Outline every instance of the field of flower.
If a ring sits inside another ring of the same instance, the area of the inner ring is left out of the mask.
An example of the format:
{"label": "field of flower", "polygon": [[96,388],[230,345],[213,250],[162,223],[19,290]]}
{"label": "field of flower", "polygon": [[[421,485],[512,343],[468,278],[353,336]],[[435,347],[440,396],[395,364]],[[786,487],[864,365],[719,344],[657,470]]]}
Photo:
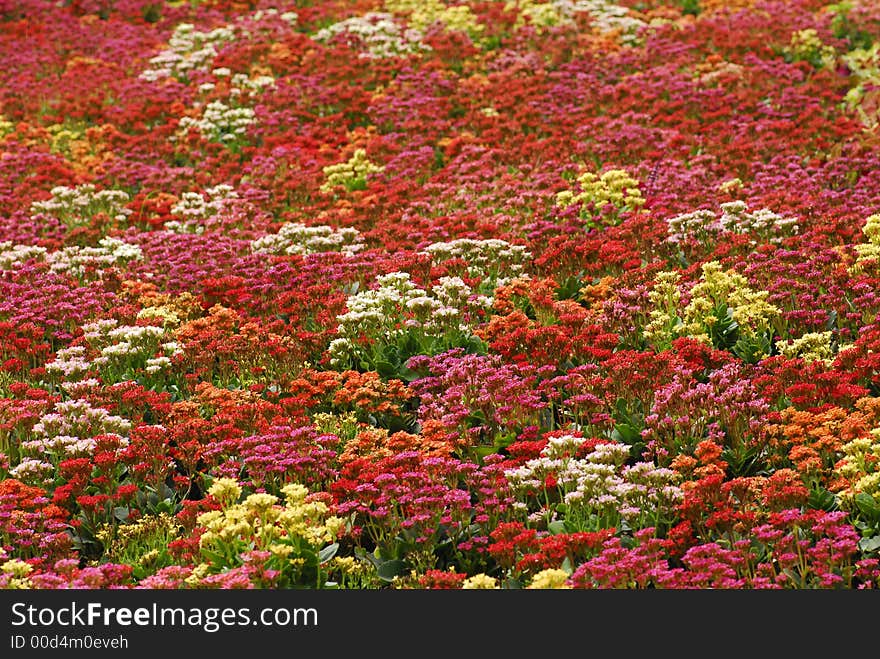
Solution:
{"label": "field of flower", "polygon": [[477,0],[62,0],[1,0],[0,87],[0,588],[275,589],[876,589],[880,583],[880,6],[872,0]]}

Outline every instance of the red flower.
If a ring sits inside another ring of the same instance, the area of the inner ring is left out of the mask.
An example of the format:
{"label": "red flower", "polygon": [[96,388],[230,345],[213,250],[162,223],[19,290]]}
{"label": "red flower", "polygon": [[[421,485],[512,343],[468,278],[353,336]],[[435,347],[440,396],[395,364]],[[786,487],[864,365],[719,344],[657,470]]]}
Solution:
{"label": "red flower", "polygon": [[76,502],[83,510],[90,511],[96,511],[104,508],[106,504],[110,501],[109,495],[99,494],[97,495],[81,495],[76,498]]}

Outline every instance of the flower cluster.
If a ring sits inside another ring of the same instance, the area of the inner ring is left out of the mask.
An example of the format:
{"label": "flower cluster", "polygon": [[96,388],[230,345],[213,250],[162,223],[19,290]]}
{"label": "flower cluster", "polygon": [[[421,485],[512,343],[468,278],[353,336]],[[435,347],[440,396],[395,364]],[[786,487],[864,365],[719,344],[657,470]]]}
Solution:
{"label": "flower cluster", "polygon": [[793,33],[788,46],[782,50],[788,59],[796,61],[806,61],[817,68],[833,66],[836,59],[836,52],[834,48],[823,43],[815,28],[807,28]]}
{"label": "flower cluster", "polygon": [[62,186],[53,187],[50,191],[51,197],[46,200],[33,201],[30,205],[31,215],[41,214],[52,217],[69,226],[74,226],[86,224],[101,212],[109,218],[124,222],[132,212],[127,206],[129,195],[122,190],[110,189],[97,189],[94,184],[86,183],[74,187]]}
{"label": "flower cluster", "polygon": [[194,192],[183,192],[178,201],[171,206],[169,211],[176,219],[164,222],[164,229],[178,233],[203,233],[205,229],[205,221],[219,214],[227,208],[229,200],[236,199],[238,195],[232,187],[227,184],[222,184],[205,189],[204,193]]}
{"label": "flower cluster", "polygon": [[770,354],[774,323],[781,313],[780,309],[768,301],[769,291],[754,291],[745,277],[732,270],[725,271],[719,262],[711,261],[701,265],[701,278],[690,288],[688,304],[682,306],[679,287],[680,275],[676,272],[660,272],[655,277],[655,285],[648,297],[654,306],[649,313],[650,321],[645,327],[645,337],[661,350],[669,345],[674,338],[682,336],[690,337],[718,348],[729,349],[746,361],[752,362]]}
{"label": "flower cluster", "polygon": [[668,241],[675,243],[687,243],[693,240],[702,243],[709,239],[717,239],[719,233],[725,231],[741,234],[755,234],[756,239],[772,243],[779,243],[787,236],[798,232],[797,217],[784,217],[766,208],[751,212],[745,202],[738,200],[720,204],[720,215],[707,209],[703,209],[675,215],[667,220],[669,227]]}
{"label": "flower cluster", "polygon": [[141,77],[148,81],[155,81],[170,77],[185,82],[193,71],[205,70],[209,69],[220,48],[227,42],[234,40],[236,33],[228,26],[219,27],[206,31],[199,30],[191,23],[182,23],[177,25],[168,41],[168,48],[148,60],[151,67],[141,72]]}
{"label": "flower cluster", "polygon": [[423,43],[423,34],[416,28],[404,28],[392,13],[378,12],[371,12],[360,16],[355,16],[323,28],[313,35],[314,40],[329,42],[342,39],[355,41],[358,48],[363,49],[358,56],[365,58],[383,58],[429,51],[431,47]]}
{"label": "flower cluster", "polygon": [[482,287],[489,293],[493,292],[497,286],[506,284],[511,279],[523,273],[525,265],[532,256],[525,246],[512,244],[499,239],[481,239],[460,238],[449,241],[431,243],[423,250],[431,255],[433,262],[439,265],[445,263],[449,268],[452,264],[446,263],[452,261],[464,265],[461,275],[471,278],[479,278]]}
{"label": "flower cluster", "polygon": [[551,437],[539,456],[505,473],[517,496],[519,508],[532,520],[550,523],[557,521],[557,505],[564,511],[564,529],[569,532],[581,532],[626,527],[630,529],[660,528],[673,520],[676,506],[683,498],[683,492],[675,485],[679,474],[667,468],[657,467],[652,462],[637,462],[626,466],[631,449],[625,444],[602,443],[581,458],[576,457],[585,438],[569,435]]}
{"label": "flower cluster", "polygon": [[252,108],[231,106],[220,100],[215,100],[208,103],[198,119],[187,116],[181,117],[180,126],[185,135],[191,128],[197,129],[207,140],[223,143],[234,143],[246,135],[249,126],[255,122],[255,112]]}
{"label": "flower cluster", "polygon": [[284,587],[301,586],[320,588],[326,585],[327,563],[335,554],[335,541],[345,527],[345,520],[329,514],[328,505],[319,499],[310,498],[308,489],[300,484],[289,484],[282,489],[283,506],[277,496],[256,492],[248,495],[239,503],[242,491],[235,479],[223,478],[213,482],[208,492],[221,503],[220,509],[202,513],[196,520],[204,529],[199,538],[199,547],[205,562],[196,566],[188,579],[193,582],[210,574],[217,574],[251,563],[259,564],[263,587]]}
{"label": "flower cluster", "polygon": [[349,191],[365,189],[367,185],[367,177],[373,174],[381,173],[384,168],[368,160],[365,149],[356,149],[348,161],[324,167],[323,172],[326,177],[326,181],[321,187],[322,192],[330,192],[339,185]]}
{"label": "flower cluster", "polygon": [[251,250],[255,253],[284,254],[304,254],[333,251],[338,251],[344,254],[352,254],[364,248],[364,244],[360,241],[360,234],[356,229],[349,227],[343,227],[338,229],[325,225],[308,226],[298,222],[289,222],[283,224],[277,233],[265,235],[251,242]]}
{"label": "flower cluster", "polygon": [[98,438],[105,435],[112,435],[119,439],[121,446],[126,443],[126,436],[132,425],[128,419],[111,414],[101,407],[93,407],[85,399],[74,399],[56,403],[53,411],[40,417],[31,430],[31,439],[20,443],[21,458],[9,471],[10,475],[24,482],[46,484],[51,481],[55,469],[64,459],[91,456],[98,444]]}
{"label": "flower cluster", "polygon": [[[368,364],[376,366],[384,359],[394,356],[398,366],[410,357],[419,354],[437,354],[451,348],[480,341],[473,335],[472,329],[480,320],[480,315],[493,304],[491,298],[477,294],[459,277],[441,277],[436,285],[427,290],[418,287],[407,272],[393,272],[377,277],[378,287],[348,296],[347,312],[338,316],[337,337],[331,341],[329,347],[332,363],[337,366]],[[389,347],[395,355],[388,352]]]}
{"label": "flower cluster", "polygon": [[477,36],[485,29],[471,8],[466,4],[449,6],[439,0],[385,0],[383,4],[386,10],[398,14],[406,14],[407,22],[415,29],[423,32],[428,28],[436,24],[441,25],[444,30],[465,32],[472,37]]}
{"label": "flower cluster", "polygon": [[646,203],[638,186],[638,182],[623,169],[611,169],[599,175],[588,170],[577,177],[578,189],[575,191],[565,190],[556,194],[556,204],[562,208],[577,205],[581,216],[588,219],[599,218],[596,223],[602,223],[604,213],[610,213],[616,218],[620,212],[637,210]]}

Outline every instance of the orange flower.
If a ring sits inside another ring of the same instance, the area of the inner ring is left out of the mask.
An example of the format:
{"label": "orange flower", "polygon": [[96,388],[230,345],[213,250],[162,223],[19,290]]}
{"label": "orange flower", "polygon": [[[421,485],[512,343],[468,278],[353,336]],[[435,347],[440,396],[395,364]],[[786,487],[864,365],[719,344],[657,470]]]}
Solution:
{"label": "orange flower", "polygon": [[349,370],[341,373],[341,388],[336,391],[333,396],[333,404],[341,407],[352,406],[364,412],[397,414],[401,413],[401,404],[412,398],[414,393],[401,381],[396,379],[383,382],[376,371],[361,373]]}

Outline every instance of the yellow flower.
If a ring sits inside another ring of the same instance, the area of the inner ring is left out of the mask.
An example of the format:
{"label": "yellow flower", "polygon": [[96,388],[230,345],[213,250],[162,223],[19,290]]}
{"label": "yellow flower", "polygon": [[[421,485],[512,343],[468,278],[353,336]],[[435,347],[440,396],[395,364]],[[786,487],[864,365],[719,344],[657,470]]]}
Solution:
{"label": "yellow flower", "polygon": [[574,194],[571,190],[566,190],[559,192],[556,196],[556,205],[560,207],[565,208],[575,203]]}
{"label": "yellow flower", "polygon": [[349,574],[351,575],[358,574],[361,570],[362,565],[358,560],[351,556],[342,556],[344,557],[336,556],[332,562],[333,566],[345,574]]}
{"label": "yellow flower", "polygon": [[224,517],[223,513],[217,509],[200,514],[197,518],[198,524],[209,528],[212,528],[219,523],[221,524]]}
{"label": "yellow flower", "polygon": [[210,565],[202,563],[193,568],[191,574],[183,580],[190,586],[196,586],[210,573]]}
{"label": "yellow flower", "polygon": [[783,51],[793,59],[807,61],[819,68],[833,65],[836,57],[836,52],[834,48],[823,43],[815,29],[809,28],[794,32],[791,37],[789,46]]}
{"label": "yellow flower", "polygon": [[32,572],[33,568],[31,565],[19,559],[12,559],[5,562],[0,568],[0,569],[4,574],[8,574],[15,578],[24,578]]}
{"label": "yellow flower", "polygon": [[209,488],[208,492],[226,506],[238,500],[242,491],[236,480],[231,478],[220,478],[215,480]]}
{"label": "yellow flower", "polygon": [[282,488],[281,491],[285,497],[288,506],[303,501],[308,494],[308,489],[304,486],[298,483],[290,483]]}
{"label": "yellow flower", "polygon": [[484,26],[477,21],[477,17],[467,5],[461,5],[449,7],[439,0],[385,0],[385,10],[394,13],[408,14],[407,22],[411,28],[423,32],[435,22],[440,22],[448,31],[463,31],[474,37],[484,30]]}
{"label": "yellow flower", "polygon": [[497,580],[493,577],[480,573],[464,580],[462,584],[462,589],[498,589]]}
{"label": "yellow flower", "polygon": [[220,528],[217,532],[221,540],[228,542],[243,537],[248,537],[253,534],[253,529],[251,525],[244,521],[238,522],[231,522],[227,520],[226,524]]}
{"label": "yellow flower", "polygon": [[868,493],[874,496],[880,492],[880,472],[876,472],[871,474],[868,474],[859,479],[855,485],[854,489],[858,492]]}
{"label": "yellow flower", "polygon": [[353,439],[357,436],[358,428],[357,414],[353,411],[349,411],[341,414],[325,413],[316,413],[313,418],[314,424],[321,433],[336,435],[340,440],[349,441]]}
{"label": "yellow flower", "polygon": [[733,190],[743,188],[743,182],[738,178],[732,178],[721,183],[718,187],[719,191],[724,192],[729,192]]}
{"label": "yellow flower", "polygon": [[703,263],[701,280],[691,289],[691,300],[683,313],[686,334],[705,342],[709,342],[704,330],[717,320],[712,313],[719,304],[725,305],[738,325],[741,333],[747,336],[752,336],[768,328],[771,322],[781,314],[781,310],[766,301],[769,295],[768,291],[756,291],[751,289],[746,278],[732,270],[724,271],[718,261]]}
{"label": "yellow flower", "polygon": [[325,522],[325,527],[328,533],[332,538],[331,542],[336,538],[345,527],[346,523],[344,519],[334,516],[330,516]]}
{"label": "yellow flower", "polygon": [[831,331],[807,333],[800,337],[789,342],[781,340],[776,342],[776,346],[781,355],[791,358],[799,357],[808,362],[819,361],[829,364],[834,360],[834,354],[831,343],[833,335]]}
{"label": "yellow flower", "polygon": [[207,528],[200,538],[200,546],[206,550],[204,556],[209,560],[211,571],[223,570],[237,565],[241,559],[241,553],[250,549],[268,550],[275,556],[287,559],[286,565],[292,568],[308,564],[304,556],[310,556],[311,549],[305,549],[304,542],[316,550],[334,542],[345,526],[345,519],[327,515],[329,507],[321,501],[308,501],[308,489],[301,484],[287,484],[282,490],[287,502],[284,507],[278,505],[278,497],[268,493],[252,493],[241,503],[233,505],[222,511],[212,511],[201,514],[197,520]]}
{"label": "yellow flower", "polygon": [[865,266],[869,262],[875,263],[880,262],[880,214],[872,214],[866,220],[862,230],[869,242],[855,245],[855,250],[858,256],[856,261],[850,269],[850,274],[858,274],[862,272]]}
{"label": "yellow flower", "polygon": [[367,175],[382,172],[385,168],[368,161],[365,149],[357,149],[349,161],[324,167],[323,172],[327,177],[326,182],[320,188],[322,192],[330,192],[337,186],[345,186],[360,180],[365,180]]}
{"label": "yellow flower", "polygon": [[257,536],[259,540],[259,546],[264,547],[274,543],[276,540],[283,539],[284,536],[281,528],[273,524],[265,524],[260,527],[257,533]]}
{"label": "yellow flower", "polygon": [[160,319],[164,328],[173,328],[180,325],[181,320],[175,312],[167,307],[163,306],[157,306],[153,307],[147,307],[140,310],[137,315],[137,319],[150,318]]}
{"label": "yellow flower", "polygon": [[837,464],[834,471],[835,475],[848,482],[849,486],[839,492],[842,507],[849,508],[853,506],[854,497],[858,494],[868,494],[876,499],[880,499],[880,428],[874,428],[868,437],[858,437],[845,444],[842,448],[843,457]]}
{"label": "yellow flower", "polygon": [[289,545],[275,543],[270,545],[268,549],[272,554],[282,558],[286,558],[293,551],[293,547]]}
{"label": "yellow flower", "polygon": [[156,561],[159,557],[160,553],[158,549],[154,549],[144,553],[141,557],[141,563],[145,565],[149,565]]}
{"label": "yellow flower", "polygon": [[244,504],[248,509],[261,513],[268,511],[271,507],[277,503],[278,499],[276,496],[265,493],[255,493],[250,495],[245,499]]}
{"label": "yellow flower", "polygon": [[566,584],[569,575],[565,570],[559,569],[554,569],[550,568],[537,573],[533,578],[527,589],[568,589],[571,587]]}
{"label": "yellow flower", "polygon": [[[553,3],[536,3],[529,0],[522,0],[518,3],[520,6],[520,13],[514,26],[516,29],[527,22],[535,27],[539,33],[543,32],[543,28],[550,27],[558,25],[564,21],[571,22],[563,16]],[[508,2],[507,9],[516,4]]]}
{"label": "yellow flower", "polygon": [[652,309],[649,315],[649,321],[645,326],[643,331],[644,337],[658,349],[662,349],[668,346],[674,338],[676,328],[674,324],[677,318],[680,299],[680,292],[678,286],[681,278],[679,273],[674,271],[664,271],[658,273],[654,279],[654,287],[649,294],[649,299]]}
{"label": "yellow flower", "polygon": [[15,127],[14,123],[5,119],[1,114],[0,116],[0,137],[4,137],[14,131]]}
{"label": "yellow flower", "polygon": [[564,208],[578,202],[591,203],[598,209],[610,204],[621,210],[640,208],[645,202],[638,187],[638,182],[624,170],[618,169],[613,169],[607,171],[600,176],[592,172],[586,172],[580,175],[577,180],[580,190],[577,194],[571,191],[563,191],[556,194],[556,205]]}

